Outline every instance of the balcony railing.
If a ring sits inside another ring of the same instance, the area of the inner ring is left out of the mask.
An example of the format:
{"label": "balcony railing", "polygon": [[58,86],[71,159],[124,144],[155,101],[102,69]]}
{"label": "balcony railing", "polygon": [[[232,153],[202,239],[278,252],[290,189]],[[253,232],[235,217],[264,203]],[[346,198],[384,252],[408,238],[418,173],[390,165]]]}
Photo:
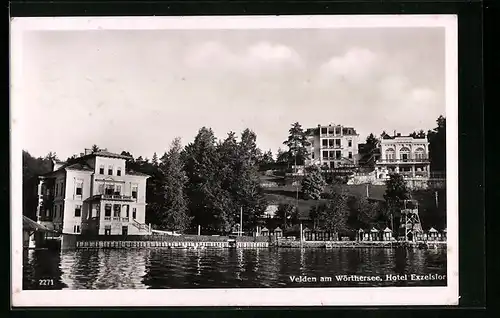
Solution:
{"label": "balcony railing", "polygon": [[340,145],[322,145],[321,144],[320,149],[342,149],[342,146]]}
{"label": "balcony railing", "polygon": [[109,216],[105,216],[104,219],[104,221],[108,221],[121,222],[129,222],[129,217],[120,217],[115,216],[113,217]]}
{"label": "balcony railing", "polygon": [[403,159],[399,158],[397,159],[379,159],[375,162],[380,163],[393,163],[397,164],[402,163],[428,163],[430,159],[426,158],[409,158]]}
{"label": "balcony railing", "polygon": [[115,194],[100,194],[92,196],[92,199],[99,200],[109,200],[128,201],[132,201],[136,200],[131,196],[129,195]]}

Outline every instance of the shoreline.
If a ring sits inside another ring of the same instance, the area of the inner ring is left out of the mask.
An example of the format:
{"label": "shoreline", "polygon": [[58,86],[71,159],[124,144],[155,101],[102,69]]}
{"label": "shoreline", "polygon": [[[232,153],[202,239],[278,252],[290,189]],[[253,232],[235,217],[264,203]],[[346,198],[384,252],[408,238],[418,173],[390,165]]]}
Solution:
{"label": "shoreline", "polygon": [[228,248],[243,249],[270,248],[318,248],[325,249],[348,248],[387,248],[391,249],[400,248],[437,249],[447,248],[446,242],[442,241],[412,242],[384,241],[308,241],[301,242],[299,241],[278,242],[271,244],[268,242],[178,242],[158,241],[77,241],[74,247],[76,249],[121,249],[144,248],[192,249],[224,249]]}

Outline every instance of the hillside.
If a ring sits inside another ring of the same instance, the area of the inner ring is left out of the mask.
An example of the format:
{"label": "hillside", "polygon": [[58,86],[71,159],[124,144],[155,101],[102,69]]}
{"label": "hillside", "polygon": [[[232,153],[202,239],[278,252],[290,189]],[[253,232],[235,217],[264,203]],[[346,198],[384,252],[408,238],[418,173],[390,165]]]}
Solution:
{"label": "hillside", "polygon": [[[301,199],[300,186],[299,187],[299,199],[297,202],[297,187],[285,184],[290,183],[285,181],[283,177],[267,176],[263,178],[264,182],[273,182],[282,185],[269,187],[265,187],[264,191],[269,204],[290,204],[294,205],[298,203],[299,214],[301,219],[308,219],[311,207],[325,202],[325,200],[305,200]],[[421,190],[412,192],[412,197],[419,202],[419,212],[422,224],[425,229],[432,227],[443,229],[446,227],[446,191],[442,190],[438,191],[438,206],[436,206],[435,191],[429,190]],[[369,199],[379,201],[385,201],[384,196],[386,188],[384,185],[368,185],[368,189]],[[366,197],[366,185],[341,185],[351,196],[358,197]],[[332,187],[328,185],[324,192],[328,192]]]}

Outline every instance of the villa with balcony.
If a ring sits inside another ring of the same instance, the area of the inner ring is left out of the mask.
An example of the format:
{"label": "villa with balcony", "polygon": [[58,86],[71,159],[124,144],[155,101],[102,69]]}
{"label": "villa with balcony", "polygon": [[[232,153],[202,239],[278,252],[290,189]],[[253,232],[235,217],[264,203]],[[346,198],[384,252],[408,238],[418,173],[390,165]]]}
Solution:
{"label": "villa with balcony", "polygon": [[408,136],[401,136],[401,134],[395,134],[394,136],[384,135],[380,141],[379,146],[379,154],[375,162],[375,175],[377,179],[388,179],[391,173],[397,173],[406,178],[427,180],[430,176],[430,170],[429,151],[428,149],[429,143],[426,138],[415,138]]}
{"label": "villa with balcony", "polygon": [[62,234],[121,235],[135,235],[150,234],[150,226],[145,224],[146,199],[146,183],[149,176],[133,171],[127,170],[126,162],[129,157],[104,151],[93,152],[87,149],[81,155],[70,163],[54,163],[53,171],[40,177],[38,190],[39,202],[37,212],[38,223],[43,225]]}
{"label": "villa with balcony", "polygon": [[340,125],[328,124],[330,125],[320,125],[316,128],[307,129],[306,132],[310,145],[308,149],[310,156],[305,165],[318,165],[326,169],[334,169],[351,168],[357,166],[358,154],[358,142],[359,136],[354,128]]}

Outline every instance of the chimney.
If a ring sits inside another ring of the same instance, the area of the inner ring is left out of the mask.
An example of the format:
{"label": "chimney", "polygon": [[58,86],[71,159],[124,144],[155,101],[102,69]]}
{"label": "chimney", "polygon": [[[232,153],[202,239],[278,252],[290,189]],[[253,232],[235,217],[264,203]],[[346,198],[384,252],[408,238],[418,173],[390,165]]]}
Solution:
{"label": "chimney", "polygon": [[400,137],[401,135],[401,133],[397,133],[397,137]]}
{"label": "chimney", "polygon": [[85,154],[86,153],[80,153],[80,157],[83,157]]}
{"label": "chimney", "polygon": [[56,160],[52,160],[52,171],[55,171],[62,167],[64,164],[65,163]]}
{"label": "chimney", "polygon": [[395,129],[394,132],[393,136],[396,137],[397,134]]}
{"label": "chimney", "polygon": [[92,153],[92,149],[85,148],[85,155],[93,154]]}

